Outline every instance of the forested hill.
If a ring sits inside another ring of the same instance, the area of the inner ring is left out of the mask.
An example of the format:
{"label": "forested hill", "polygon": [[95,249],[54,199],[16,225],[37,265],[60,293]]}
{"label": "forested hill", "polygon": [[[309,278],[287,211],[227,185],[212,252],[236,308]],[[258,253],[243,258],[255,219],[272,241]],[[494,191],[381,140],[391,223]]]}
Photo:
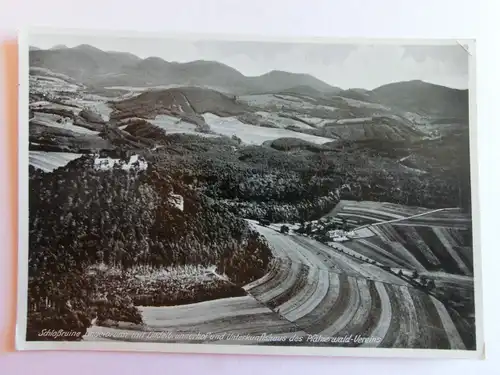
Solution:
{"label": "forested hill", "polygon": [[[100,294],[95,291],[117,287],[115,297],[125,305],[116,313],[129,315],[120,319],[137,321],[135,309],[126,304],[127,298],[142,298],[156,292],[157,283],[130,284],[128,278],[115,285],[113,273],[104,279],[97,279],[87,272],[97,263],[121,270],[116,276],[129,269],[143,268],[147,269],[194,265],[208,267],[213,265],[219,273],[227,276],[236,287],[226,283],[167,286],[173,290],[170,295],[166,288],[163,292],[167,301],[192,301],[201,296],[206,299],[241,293],[236,286],[250,282],[263,275],[270,257],[269,248],[259,235],[249,229],[245,221],[233,215],[221,205],[196,193],[181,182],[172,180],[164,170],[151,166],[146,170],[130,169],[95,170],[92,157],[84,157],[50,173],[30,168],[30,229],[29,266],[30,270],[29,303],[30,313],[29,332],[36,332],[37,328],[61,327],[53,313],[53,309],[65,310],[67,301],[82,315],[77,319],[83,332],[90,323],[92,311],[99,307]],[[182,210],[173,199],[174,194],[183,198]],[[41,305],[39,301],[46,301],[45,296],[50,303]],[[202,291],[200,287],[209,288]]]}

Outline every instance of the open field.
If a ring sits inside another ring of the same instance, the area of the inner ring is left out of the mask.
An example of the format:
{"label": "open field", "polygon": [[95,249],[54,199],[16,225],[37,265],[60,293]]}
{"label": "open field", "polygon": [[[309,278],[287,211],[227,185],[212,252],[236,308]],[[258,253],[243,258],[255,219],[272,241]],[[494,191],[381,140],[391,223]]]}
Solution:
{"label": "open field", "polygon": [[34,115],[33,122],[42,125],[57,128],[71,131],[76,133],[96,135],[100,132],[95,131],[79,126],[74,126],[72,119],[67,119],[61,116],[55,114],[45,113],[39,113],[35,112],[35,117]]}
{"label": "open field", "polygon": [[[101,337],[111,336],[115,340],[123,341],[178,342],[204,343],[203,342],[224,344],[229,342],[234,344],[236,340],[227,340],[229,334],[234,335],[248,335],[255,336],[264,334],[283,335],[305,334],[295,329],[294,325],[271,310],[250,296],[228,298],[188,305],[168,307],[139,307],[145,323],[144,327],[130,329],[131,327],[114,328],[93,326],[88,332],[86,340],[94,341],[95,337],[101,335]],[[202,337],[192,340],[182,340],[168,335],[173,333],[176,335],[193,333],[210,334],[210,337]],[[255,340],[243,340],[239,343],[254,344]]]}
{"label": "open field", "polygon": [[204,118],[211,130],[216,133],[231,137],[234,135],[241,139],[244,143],[260,145],[267,141],[287,137],[296,138],[319,144],[330,142],[333,140],[332,139],[295,132],[290,130],[261,127],[251,125],[247,125],[239,121],[235,118],[229,117],[222,118],[212,114],[205,114]]}
{"label": "open field", "polygon": [[69,153],[55,152],[30,151],[29,158],[30,165],[31,165],[44,171],[45,172],[50,172],[57,168],[64,166],[71,161],[80,157],[81,157],[81,154]]}

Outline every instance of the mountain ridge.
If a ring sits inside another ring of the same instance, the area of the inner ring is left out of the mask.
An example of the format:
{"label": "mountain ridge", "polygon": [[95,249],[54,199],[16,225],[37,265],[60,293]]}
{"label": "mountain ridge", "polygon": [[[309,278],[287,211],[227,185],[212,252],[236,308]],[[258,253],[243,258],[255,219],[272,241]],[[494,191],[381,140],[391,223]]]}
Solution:
{"label": "mountain ridge", "polygon": [[159,57],[150,57],[143,59],[135,55],[124,52],[104,51],[89,45],[83,44],[76,47],[44,50],[30,50],[30,66],[47,68],[55,72],[65,74],[84,83],[102,87],[109,86],[150,86],[153,82],[157,85],[172,84],[198,84],[204,86],[221,86],[236,93],[247,93],[257,91],[279,91],[298,86],[309,86],[313,89],[325,93],[338,91],[337,88],[309,74],[287,72],[276,70],[271,71],[259,76],[247,76],[235,69],[227,65],[216,61],[198,60],[183,63],[167,61]]}
{"label": "mountain ridge", "polygon": [[218,61],[198,60],[187,62],[171,62],[155,56],[143,58],[127,52],[104,51],[86,43],[75,47],[44,50],[30,50],[30,66],[45,68],[57,73],[62,73],[89,86],[100,88],[121,86],[125,87],[192,86],[209,88],[231,95],[271,94],[288,93],[330,100],[337,95],[357,101],[373,103],[400,109],[404,112],[412,112],[422,116],[436,116],[444,118],[464,120],[468,119],[468,90],[456,89],[418,80],[395,82],[380,86],[372,90],[356,88],[344,90],[329,84],[309,74],[303,73],[293,73],[280,70],[273,70],[258,76],[247,76],[236,69]]}
{"label": "mountain ridge", "polygon": [[410,80],[408,81],[396,82],[383,85],[371,91],[370,95],[376,98],[379,103],[384,104],[390,104],[397,107],[404,108],[409,111],[426,115],[437,115],[467,119],[469,114],[469,89],[457,89],[420,80]]}

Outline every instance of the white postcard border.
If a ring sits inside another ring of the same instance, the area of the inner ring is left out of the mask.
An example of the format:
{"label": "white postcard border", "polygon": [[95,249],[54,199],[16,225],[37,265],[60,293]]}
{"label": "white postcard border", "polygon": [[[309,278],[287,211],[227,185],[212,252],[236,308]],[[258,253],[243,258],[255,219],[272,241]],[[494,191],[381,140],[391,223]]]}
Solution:
{"label": "white postcard border", "polygon": [[[485,359],[483,316],[483,304],[479,198],[478,181],[478,156],[476,82],[476,41],[472,39],[421,39],[393,38],[381,39],[365,38],[285,37],[229,34],[174,33],[175,32],[160,33],[117,30],[31,28],[20,32],[18,37],[19,53],[19,80],[18,171],[19,196],[18,201],[18,263],[16,345],[17,350],[121,351],[183,353],[277,355],[354,357],[449,358]],[[476,350],[403,349],[389,348],[349,348],[333,347],[329,348],[307,347],[200,344],[165,343],[83,342],[69,342],[53,341],[35,342],[26,340],[27,313],[29,224],[29,177],[28,173],[29,157],[29,114],[27,109],[29,105],[29,34],[85,35],[113,37],[173,39],[188,40],[237,41],[296,43],[379,45],[451,45],[460,44],[469,55],[469,120],[473,237],[474,283],[476,326]]]}

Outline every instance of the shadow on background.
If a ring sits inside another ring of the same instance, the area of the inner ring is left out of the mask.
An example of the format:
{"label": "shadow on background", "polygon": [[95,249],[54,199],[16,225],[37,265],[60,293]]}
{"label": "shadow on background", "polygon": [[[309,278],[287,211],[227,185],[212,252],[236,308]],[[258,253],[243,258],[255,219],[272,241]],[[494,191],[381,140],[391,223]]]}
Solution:
{"label": "shadow on background", "polygon": [[7,198],[10,204],[6,206],[6,211],[10,209],[11,215],[8,221],[10,225],[9,229],[11,234],[11,244],[4,242],[6,249],[2,254],[2,282],[6,284],[9,292],[0,304],[5,310],[5,329],[0,336],[0,352],[11,351],[15,350],[16,303],[17,297],[17,259],[18,213],[17,207],[18,197],[18,170],[17,166],[18,144],[18,74],[19,70],[18,63],[18,40],[4,40],[1,45],[4,62],[4,79],[5,106],[4,121],[6,140],[5,145],[7,149],[4,154],[7,159],[8,170],[7,174],[8,178],[6,189],[8,193]]}

